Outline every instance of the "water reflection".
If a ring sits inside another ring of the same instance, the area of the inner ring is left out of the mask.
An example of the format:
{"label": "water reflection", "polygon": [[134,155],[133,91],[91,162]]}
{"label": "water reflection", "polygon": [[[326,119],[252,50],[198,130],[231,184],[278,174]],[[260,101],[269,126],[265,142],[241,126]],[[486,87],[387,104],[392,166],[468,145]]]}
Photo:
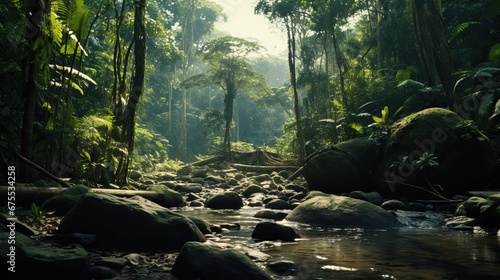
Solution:
{"label": "water reflection", "polygon": [[274,260],[290,260],[299,265],[300,271],[294,275],[276,276],[276,279],[500,279],[500,237],[439,229],[426,229],[408,228],[385,230],[361,229],[334,229],[304,226],[296,226],[301,238],[294,242],[276,242],[257,244],[250,238],[253,227],[261,220],[252,217],[257,210],[244,209],[239,211],[219,211],[201,210],[189,211],[183,214],[194,214],[203,218],[212,223],[236,222],[241,225],[241,230],[226,232],[224,237],[233,243],[242,243],[248,246],[258,247],[261,251],[272,256]]}

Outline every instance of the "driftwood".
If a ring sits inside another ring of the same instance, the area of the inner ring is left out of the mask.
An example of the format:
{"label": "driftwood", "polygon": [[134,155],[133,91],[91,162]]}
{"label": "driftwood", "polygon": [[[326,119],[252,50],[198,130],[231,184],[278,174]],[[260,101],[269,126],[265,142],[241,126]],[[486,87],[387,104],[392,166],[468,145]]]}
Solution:
{"label": "driftwood", "polygon": [[266,166],[254,165],[238,164],[234,163],[230,165],[232,167],[239,170],[244,171],[254,172],[265,173],[272,173],[273,171],[290,170],[296,170],[297,168],[296,166],[292,166],[274,165]]}
{"label": "driftwood", "polygon": [[219,162],[224,160],[226,158],[223,156],[220,155],[206,159],[201,160],[196,162],[191,163],[188,165],[197,166],[202,166],[207,165],[213,163]]}
{"label": "driftwood", "polygon": [[[41,204],[54,195],[66,189],[67,188],[48,187],[50,188],[42,187],[26,187],[20,186],[15,188],[15,202],[16,206],[25,205],[30,205],[34,202],[37,204]],[[121,197],[132,197],[138,195],[151,201],[161,204],[162,199],[162,195],[154,191],[132,190],[112,189],[108,189],[90,188],[89,191],[96,193],[102,193],[115,195]],[[8,186],[0,186],[0,197],[7,197]]]}
{"label": "driftwood", "polygon": [[18,153],[16,151],[15,155],[22,161],[31,167],[35,169],[45,175],[45,176],[58,183],[62,186],[65,187],[70,187],[70,185],[66,182],[59,178],[53,175],[41,167],[34,163],[29,160]]}

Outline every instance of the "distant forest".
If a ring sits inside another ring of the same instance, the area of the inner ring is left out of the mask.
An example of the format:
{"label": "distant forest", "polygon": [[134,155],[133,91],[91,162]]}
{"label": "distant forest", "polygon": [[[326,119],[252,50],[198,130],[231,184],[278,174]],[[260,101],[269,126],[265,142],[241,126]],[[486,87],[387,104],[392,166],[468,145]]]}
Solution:
{"label": "distant forest", "polygon": [[[18,164],[21,155],[58,177],[85,178],[96,183],[125,183],[132,168],[149,172],[175,170],[182,164],[206,157],[216,151],[226,152],[230,161],[231,151],[265,150],[302,162],[310,152],[345,140],[373,135],[378,128],[372,124],[388,123],[427,107],[449,108],[475,123],[500,151],[500,4],[499,0],[314,0],[255,0],[255,13],[264,15],[287,35],[287,51],[280,57],[267,55],[258,43],[218,32],[213,25],[226,17],[221,6],[209,0],[6,0],[0,3],[0,134],[0,166],[4,177],[8,166]],[[36,177],[32,171],[18,172],[26,181]]]}

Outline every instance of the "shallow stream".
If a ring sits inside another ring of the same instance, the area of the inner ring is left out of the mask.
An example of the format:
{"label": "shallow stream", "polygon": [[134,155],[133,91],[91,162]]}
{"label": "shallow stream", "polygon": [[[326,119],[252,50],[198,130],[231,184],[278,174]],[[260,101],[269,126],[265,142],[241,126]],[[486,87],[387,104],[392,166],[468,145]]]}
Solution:
{"label": "shallow stream", "polygon": [[183,209],[182,214],[201,217],[211,224],[230,223],[238,223],[241,228],[225,232],[219,242],[229,243],[237,247],[241,246],[255,248],[273,257],[268,261],[287,260],[295,262],[301,269],[292,275],[276,276],[276,279],[500,279],[500,237],[489,235],[448,230],[441,227],[430,227],[423,222],[423,227],[407,226],[397,229],[347,229],[316,227],[283,222],[296,228],[301,237],[294,242],[255,242],[251,237],[253,228],[264,219],[253,218],[254,213],[262,209],[246,207],[235,211],[218,211],[206,209]]}

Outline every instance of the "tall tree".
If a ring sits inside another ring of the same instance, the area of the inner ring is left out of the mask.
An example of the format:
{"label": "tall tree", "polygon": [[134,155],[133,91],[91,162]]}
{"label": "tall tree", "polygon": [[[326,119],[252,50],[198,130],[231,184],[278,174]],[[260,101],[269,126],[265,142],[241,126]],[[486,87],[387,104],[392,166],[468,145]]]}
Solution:
{"label": "tall tree", "polygon": [[135,120],[137,105],[144,90],[145,65],[146,51],[146,37],[145,24],[146,0],[134,0],[134,50],[134,75],[132,85],[132,87],[126,107],[124,111],[116,121],[116,124],[122,126],[122,130],[121,141],[127,144],[128,155],[125,160],[122,172],[118,178],[118,182],[126,182],[128,174],[128,167],[133,155],[135,131]]}
{"label": "tall tree", "polygon": [[297,89],[296,64],[296,44],[295,35],[296,31],[294,22],[296,14],[300,6],[300,1],[294,0],[280,0],[272,1],[260,0],[257,4],[255,10],[258,13],[264,14],[271,20],[281,20],[285,26],[287,35],[288,58],[288,62],[290,74],[290,79],[292,87],[294,99],[294,107],[296,126],[296,135],[298,146],[298,159],[301,164],[305,158],[305,144],[304,135],[299,103],[299,98]]}
{"label": "tall tree", "polygon": [[215,84],[221,87],[225,91],[224,100],[224,110],[225,128],[223,144],[229,160],[232,161],[230,130],[233,117],[234,101],[239,90],[244,89],[252,90],[257,93],[264,94],[269,93],[270,89],[267,84],[263,75],[255,71],[246,58],[249,53],[259,50],[260,46],[256,43],[239,38],[229,36],[225,36],[211,41],[202,46],[200,53],[203,60],[207,62],[209,67],[208,74],[193,76],[184,82],[184,87],[188,88],[194,85],[206,85]]}
{"label": "tall tree", "polygon": [[446,39],[444,35],[444,30],[441,9],[441,0],[411,0],[414,34],[416,38],[417,47],[423,71],[424,78],[430,87],[441,83],[447,96],[449,104],[458,104],[458,100],[454,94],[454,90],[455,80],[452,75],[456,70],[453,63],[449,47]]}

